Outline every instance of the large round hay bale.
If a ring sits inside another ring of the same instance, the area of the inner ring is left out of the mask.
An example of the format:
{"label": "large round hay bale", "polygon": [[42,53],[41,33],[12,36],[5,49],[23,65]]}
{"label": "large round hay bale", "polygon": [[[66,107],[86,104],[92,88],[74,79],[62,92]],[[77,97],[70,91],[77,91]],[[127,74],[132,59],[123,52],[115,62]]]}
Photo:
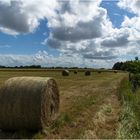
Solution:
{"label": "large round hay bale", "polygon": [[102,71],[98,71],[99,75],[101,72]]}
{"label": "large round hay bale", "polygon": [[118,73],[117,69],[116,71],[115,69],[114,73]]}
{"label": "large round hay bale", "polygon": [[50,125],[56,117],[59,109],[59,91],[56,83],[54,79],[50,78],[36,77],[15,77],[9,79],[1,86],[0,91],[0,129],[7,130],[16,130],[23,129],[34,130],[38,130]]}
{"label": "large round hay bale", "polygon": [[62,72],[62,76],[69,76],[69,71],[67,70],[63,70]]}
{"label": "large round hay bale", "polygon": [[91,71],[85,71],[85,76],[90,76],[91,75]]}
{"label": "large round hay bale", "polygon": [[77,74],[79,72],[75,70],[74,73],[75,74]]}

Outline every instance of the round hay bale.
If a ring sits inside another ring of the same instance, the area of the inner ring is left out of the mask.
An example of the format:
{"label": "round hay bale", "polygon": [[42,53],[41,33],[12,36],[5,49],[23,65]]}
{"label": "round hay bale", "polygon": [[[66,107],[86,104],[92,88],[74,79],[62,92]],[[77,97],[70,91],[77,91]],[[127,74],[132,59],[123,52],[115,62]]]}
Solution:
{"label": "round hay bale", "polygon": [[85,76],[90,76],[91,74],[91,72],[89,71],[85,71]]}
{"label": "round hay bale", "polygon": [[74,70],[74,74],[77,74],[79,72],[75,71]]}
{"label": "round hay bale", "polygon": [[67,70],[63,70],[62,72],[62,76],[69,76],[69,71]]}
{"label": "round hay bale", "polygon": [[48,126],[53,122],[57,115],[59,108],[59,91],[56,83],[54,79],[50,78],[36,77],[16,77],[8,79],[5,83],[4,83],[0,89],[0,129],[7,130],[19,130],[23,129],[30,130],[37,130],[42,129],[46,126]]}
{"label": "round hay bale", "polygon": [[118,73],[119,72],[115,70],[114,73]]}
{"label": "round hay bale", "polygon": [[99,75],[101,72],[102,71],[98,71]]}

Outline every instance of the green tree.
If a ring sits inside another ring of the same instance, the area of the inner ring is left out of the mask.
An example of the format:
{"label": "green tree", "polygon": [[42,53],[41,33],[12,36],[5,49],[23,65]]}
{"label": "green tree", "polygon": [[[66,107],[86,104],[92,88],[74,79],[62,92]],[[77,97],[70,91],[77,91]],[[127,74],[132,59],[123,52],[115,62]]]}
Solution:
{"label": "green tree", "polygon": [[140,59],[137,57],[135,57],[135,60],[138,61]]}

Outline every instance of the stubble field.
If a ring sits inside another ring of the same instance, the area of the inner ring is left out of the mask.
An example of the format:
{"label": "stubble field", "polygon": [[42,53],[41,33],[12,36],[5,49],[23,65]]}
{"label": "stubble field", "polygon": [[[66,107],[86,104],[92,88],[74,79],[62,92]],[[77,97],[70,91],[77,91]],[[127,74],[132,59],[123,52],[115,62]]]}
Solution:
{"label": "stubble field", "polygon": [[92,72],[90,76],[85,76],[83,72],[78,72],[78,74],[74,74],[73,72],[74,71],[70,72],[70,76],[62,76],[61,71],[49,70],[0,70],[0,85],[9,78],[13,77],[22,76],[32,76],[51,77],[55,78],[57,82],[59,88],[60,94],[60,108],[58,117],[56,121],[49,127],[45,128],[45,130],[36,133],[32,132],[21,131],[17,132],[6,132],[0,131],[0,138],[116,138],[117,134],[118,124],[118,119],[120,111],[120,104],[118,100],[117,93],[118,95],[118,89],[122,80],[128,74],[119,72],[118,73],[110,72],[101,72],[103,73]]}

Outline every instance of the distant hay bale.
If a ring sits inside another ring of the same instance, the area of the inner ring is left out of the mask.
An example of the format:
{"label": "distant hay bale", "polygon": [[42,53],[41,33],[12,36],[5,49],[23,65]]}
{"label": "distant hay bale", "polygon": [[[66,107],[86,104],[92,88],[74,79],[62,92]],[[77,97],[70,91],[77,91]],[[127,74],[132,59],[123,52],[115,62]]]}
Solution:
{"label": "distant hay bale", "polygon": [[90,76],[91,74],[91,72],[89,71],[85,71],[85,76]]}
{"label": "distant hay bale", "polygon": [[62,72],[62,76],[69,76],[69,71],[67,70],[63,70]]}
{"label": "distant hay bale", "polygon": [[0,129],[7,130],[19,130],[23,129],[32,130],[38,130],[50,125],[53,122],[57,115],[59,108],[59,93],[57,85],[54,79],[50,78],[36,77],[16,77],[8,79],[5,83],[4,83],[0,89]]}
{"label": "distant hay bale", "polygon": [[118,71],[114,71],[114,73],[118,73]]}
{"label": "distant hay bale", "polygon": [[77,74],[79,72],[75,71],[74,70],[74,74]]}
{"label": "distant hay bale", "polygon": [[98,71],[99,75],[101,72],[102,71]]}

